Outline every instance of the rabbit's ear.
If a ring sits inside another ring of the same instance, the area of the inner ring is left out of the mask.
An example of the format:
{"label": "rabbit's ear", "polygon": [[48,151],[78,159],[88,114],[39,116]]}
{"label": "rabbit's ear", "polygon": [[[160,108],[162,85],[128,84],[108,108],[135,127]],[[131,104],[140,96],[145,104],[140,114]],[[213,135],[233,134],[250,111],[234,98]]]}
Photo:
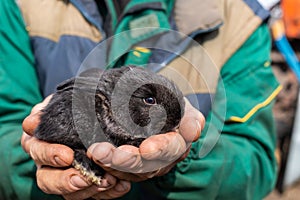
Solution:
{"label": "rabbit's ear", "polygon": [[78,77],[74,77],[66,80],[61,83],[57,86],[57,91],[59,92],[66,91],[70,90],[77,89],[85,91],[90,91],[94,92],[96,88],[100,78],[102,74],[102,72],[101,70],[96,68],[92,68],[81,73]]}
{"label": "rabbit's ear", "polygon": [[56,90],[59,92],[70,90],[72,90],[74,85],[75,80],[74,76],[73,78],[68,79],[62,82],[57,86]]}
{"label": "rabbit's ear", "polygon": [[79,75],[79,77],[89,77],[100,78],[104,71],[103,69],[97,68],[91,68],[89,69],[88,69],[84,71],[82,71]]}

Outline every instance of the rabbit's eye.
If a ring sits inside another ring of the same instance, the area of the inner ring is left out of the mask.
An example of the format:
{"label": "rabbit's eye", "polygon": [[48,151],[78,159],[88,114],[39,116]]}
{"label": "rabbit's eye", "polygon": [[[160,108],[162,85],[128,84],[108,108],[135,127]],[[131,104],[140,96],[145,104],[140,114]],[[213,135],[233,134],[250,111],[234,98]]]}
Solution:
{"label": "rabbit's eye", "polygon": [[156,99],[153,97],[147,97],[143,99],[144,103],[151,105],[157,104],[156,103]]}

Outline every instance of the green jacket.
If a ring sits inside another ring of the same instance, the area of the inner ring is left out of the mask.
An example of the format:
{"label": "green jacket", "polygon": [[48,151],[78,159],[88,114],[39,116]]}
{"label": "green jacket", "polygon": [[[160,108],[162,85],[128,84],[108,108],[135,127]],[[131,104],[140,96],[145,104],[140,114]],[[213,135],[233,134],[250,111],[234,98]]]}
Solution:
{"label": "green jacket", "polygon": [[38,82],[34,65],[34,58],[30,47],[29,38],[21,15],[15,1],[3,0],[0,4],[0,145],[1,149],[0,154],[0,199],[45,199],[46,195],[39,191],[34,180],[35,174],[35,165],[28,155],[23,150],[20,143],[20,138],[22,134],[22,129],[21,125],[23,120],[31,111],[31,107],[42,100],[38,86]]}
{"label": "green jacket", "polygon": [[[37,188],[34,177],[34,164],[22,150],[20,146],[21,124],[24,117],[29,113],[32,106],[41,100],[40,89],[43,95],[49,94],[60,80],[75,75],[85,56],[97,43],[114,34],[129,30],[124,37],[114,39],[110,45],[105,64],[114,67],[125,64],[145,64],[149,62],[163,63],[160,68],[154,70],[175,80],[196,107],[207,114],[206,128],[199,140],[193,144],[190,154],[167,175],[135,184],[131,192],[124,198],[193,199],[261,199],[273,188],[276,178],[276,163],[274,155],[275,145],[275,134],[272,113],[272,101],[280,89],[270,66],[270,53],[271,39],[266,25],[262,23],[266,16],[265,12],[256,8],[257,4],[246,1],[227,0],[219,1],[206,0],[204,5],[191,1],[179,0],[175,2],[166,0],[133,1],[125,7],[124,15],[117,13],[112,1],[106,1],[108,12],[111,17],[107,31],[102,31],[103,24],[94,21],[97,15],[86,12],[89,6],[84,7],[84,1],[72,0],[64,6],[58,6],[63,1],[20,0],[22,14],[25,20],[27,32],[14,0],[2,0],[0,4],[0,11],[1,71],[6,76],[0,76],[1,87],[5,86],[0,92],[0,135],[2,165],[1,166],[0,197],[6,199],[49,199],[61,197],[44,194]],[[193,41],[183,40],[173,46],[163,46],[164,40],[155,40],[159,34],[163,36],[168,34],[167,29],[176,29],[194,39]],[[69,19],[76,19],[70,30],[65,29],[63,22]],[[148,26],[158,26],[162,29],[145,29],[133,32],[133,28]],[[58,20],[49,7],[54,8],[66,20]],[[157,43],[167,51],[157,51],[148,44]],[[168,54],[167,50],[175,50],[181,57]],[[202,45],[209,57],[195,44],[194,40]],[[178,72],[185,78],[179,79],[172,71]],[[192,12],[179,12],[187,8]],[[33,48],[31,52],[28,34]],[[184,83],[183,79],[187,80],[191,87]],[[195,76],[198,69],[202,74]],[[189,13],[196,13],[199,19]],[[61,26],[61,31],[55,31]],[[66,56],[64,48],[68,50]],[[53,34],[58,32],[63,35]],[[41,6],[47,6],[43,10]],[[39,78],[40,88],[37,82]],[[64,64],[69,67],[63,68]]]}

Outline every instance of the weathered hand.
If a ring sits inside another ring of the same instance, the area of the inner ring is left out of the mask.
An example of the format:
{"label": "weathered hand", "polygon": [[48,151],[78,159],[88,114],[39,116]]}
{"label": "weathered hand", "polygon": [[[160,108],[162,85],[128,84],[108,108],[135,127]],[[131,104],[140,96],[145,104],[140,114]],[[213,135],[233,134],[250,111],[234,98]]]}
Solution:
{"label": "weathered hand", "polygon": [[92,145],[88,150],[88,155],[97,163],[109,172],[105,175],[101,186],[97,187],[84,179],[78,171],[72,168],[64,169],[63,167],[69,166],[73,160],[73,151],[69,147],[58,144],[50,144],[39,140],[34,137],[33,133],[39,122],[40,110],[48,104],[50,97],[43,102],[35,106],[32,110],[31,114],[24,120],[23,125],[24,133],[22,139],[22,145],[25,151],[30,154],[37,166],[37,181],[39,186],[44,192],[54,194],[59,194],[69,199],[79,199],[91,197],[104,199],[120,197],[130,190],[130,183],[127,181],[138,181],[145,180],[154,176],[159,176],[165,174],[178,162],[186,157],[189,151],[189,146],[191,142],[198,139],[205,122],[203,115],[193,107],[186,100],[185,114],[180,124],[179,132],[172,132],[153,136],[143,141],[139,148],[128,145],[124,145],[117,148],[108,143],[97,143]]}
{"label": "weathered hand", "polygon": [[24,120],[23,125],[24,132],[21,141],[24,149],[34,160],[37,166],[37,184],[45,193],[62,195],[67,199],[83,199],[91,197],[98,199],[108,199],[122,196],[130,190],[130,184],[128,181],[120,180],[109,174],[105,174],[101,186],[98,187],[89,182],[81,175],[79,171],[72,168],[65,169],[64,167],[70,166],[73,160],[73,150],[66,146],[58,144],[50,144],[39,140],[34,137],[33,133],[39,122],[40,110],[46,105],[47,105],[51,97],[47,97],[42,103],[36,105],[32,110],[31,114]]}
{"label": "weathered hand", "polygon": [[88,150],[88,156],[107,171],[111,174],[121,179],[132,181],[140,181],[145,180],[154,176],[158,176],[166,174],[176,163],[184,159],[187,155],[189,151],[189,147],[192,142],[198,139],[205,123],[205,120],[202,114],[197,110],[186,100],[186,104],[184,117],[182,118],[178,132],[170,132],[165,134],[155,135],[150,137],[143,141],[139,148],[129,145],[124,145],[116,148],[116,147],[109,143],[94,143]]}

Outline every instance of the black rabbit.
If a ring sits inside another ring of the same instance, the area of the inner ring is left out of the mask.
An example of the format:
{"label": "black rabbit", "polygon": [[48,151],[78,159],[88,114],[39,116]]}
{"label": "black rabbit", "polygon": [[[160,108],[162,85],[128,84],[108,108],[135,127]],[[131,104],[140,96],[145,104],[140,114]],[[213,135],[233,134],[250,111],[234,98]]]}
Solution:
{"label": "black rabbit", "polygon": [[35,132],[35,136],[39,139],[52,143],[57,143],[67,145],[75,151],[73,166],[78,169],[94,183],[99,186],[104,170],[90,160],[86,155],[87,147],[96,142],[100,142],[107,141],[117,146],[127,144],[138,146],[146,138],[152,135],[168,132],[176,129],[183,115],[185,105],[182,93],[175,84],[164,77],[139,67],[130,66],[102,71],[96,68],[85,71],[77,77],[68,80],[59,85],[48,105],[42,110],[41,121]]}

